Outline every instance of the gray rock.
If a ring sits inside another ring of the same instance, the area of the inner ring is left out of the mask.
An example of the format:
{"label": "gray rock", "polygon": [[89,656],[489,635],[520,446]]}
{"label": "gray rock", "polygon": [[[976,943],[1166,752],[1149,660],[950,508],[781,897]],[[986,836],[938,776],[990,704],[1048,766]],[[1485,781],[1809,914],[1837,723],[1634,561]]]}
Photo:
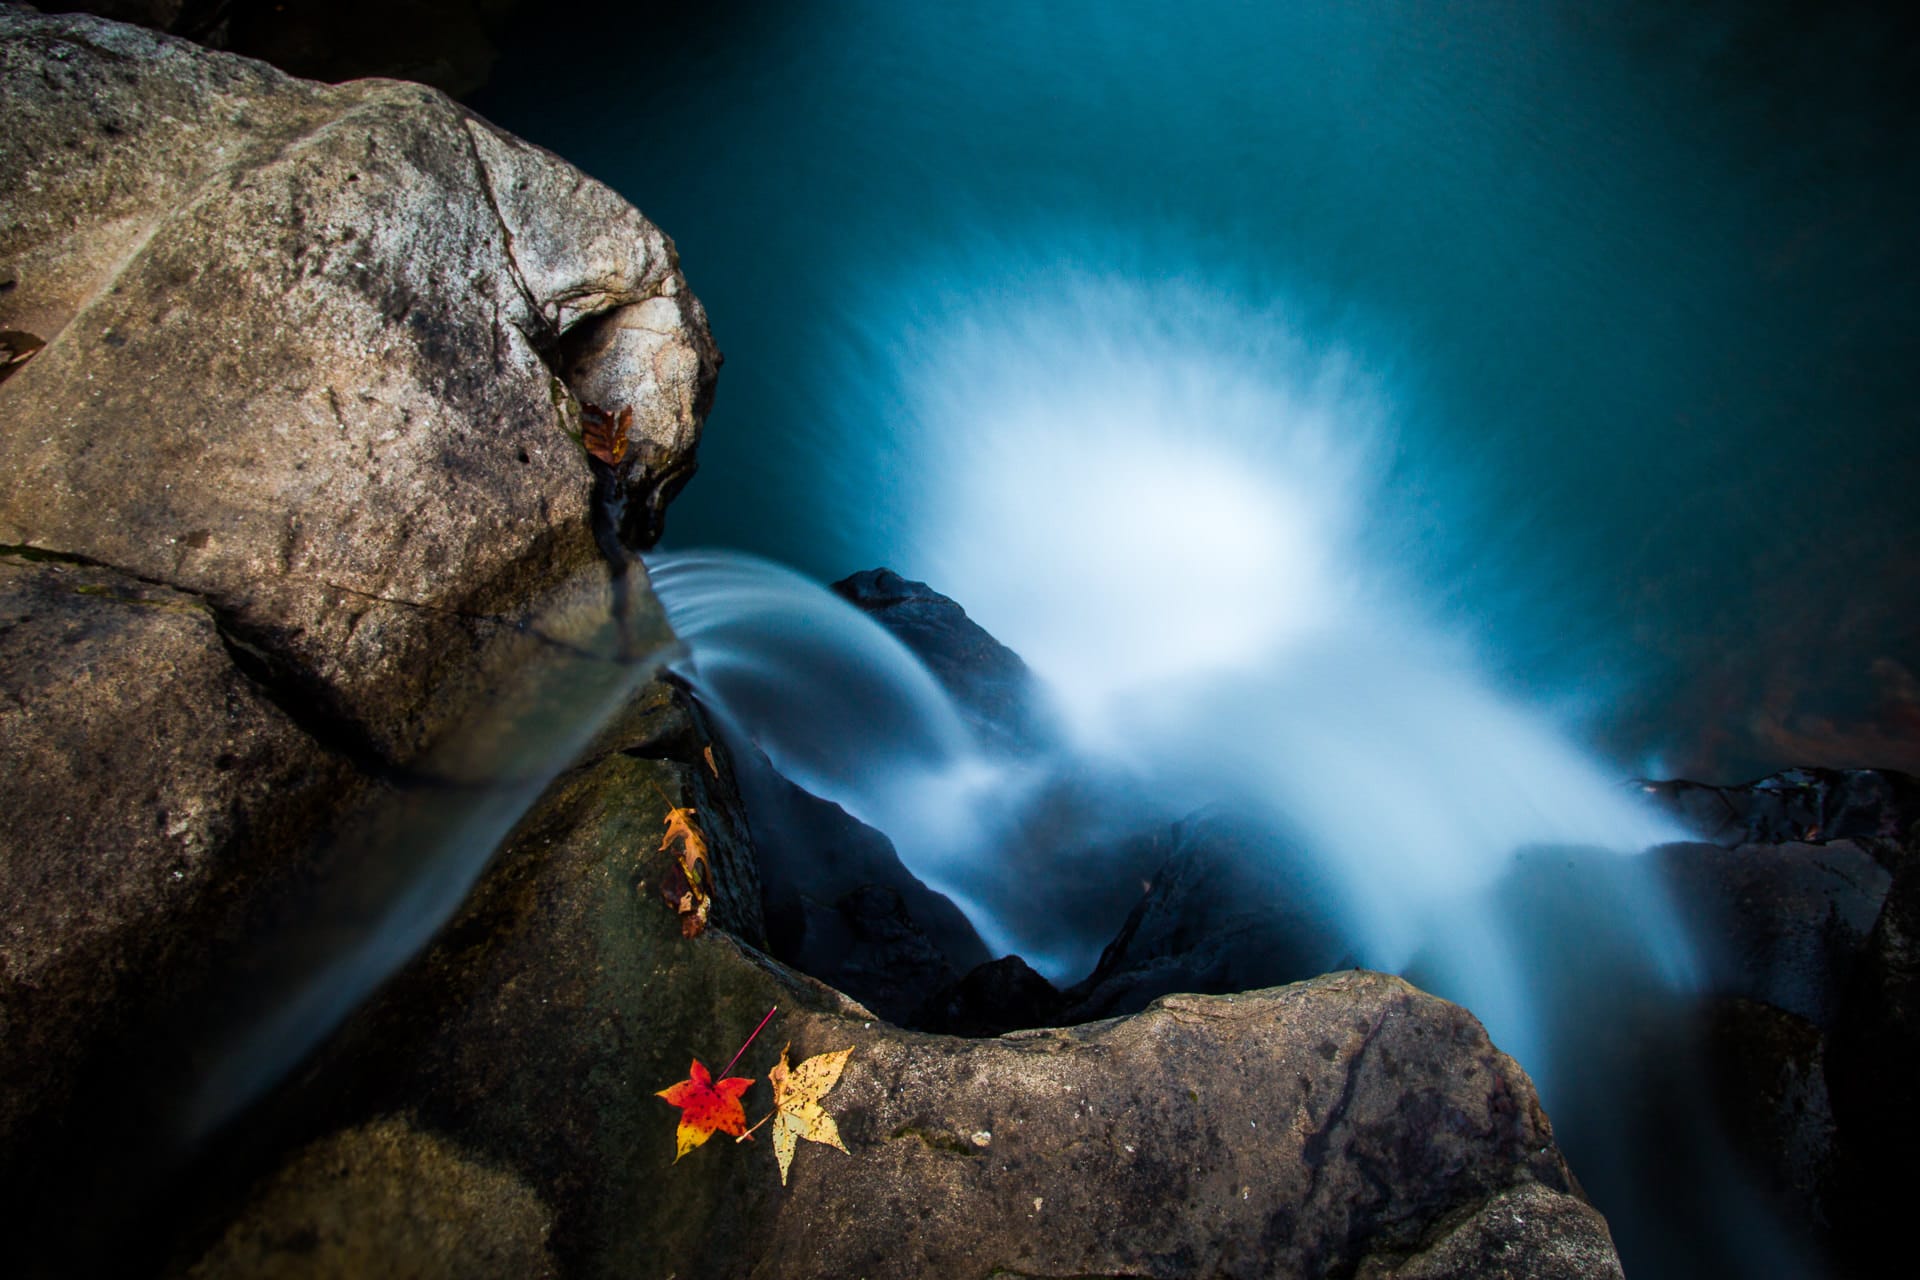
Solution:
{"label": "gray rock", "polygon": [[1576,1198],[1535,1184],[1518,1187],[1495,1196],[1441,1240],[1418,1255],[1386,1269],[1361,1268],[1358,1280],[1545,1280],[1563,1277],[1619,1277],[1623,1275],[1604,1219],[1591,1206]]}
{"label": "gray rock", "polygon": [[29,1124],[59,1115],[79,1048],[112,1026],[117,1009],[144,1002],[156,971],[195,963],[219,926],[216,907],[277,865],[281,874],[297,873],[325,802],[343,791],[351,770],[307,735],[236,667],[215,614],[195,596],[104,570],[0,554],[0,812],[0,1053],[0,1154],[11,1150]]}
{"label": "gray rock", "polygon": [[206,596],[384,757],[403,758],[449,721],[448,698],[432,696],[521,605],[592,558],[577,397],[556,370],[572,337],[565,373],[604,409],[634,408],[634,446],[618,473],[630,509],[650,512],[661,483],[686,471],[718,359],[667,239],[612,192],[420,86],[371,80],[327,88],[130,27],[0,10],[0,189],[9,193],[0,235],[0,327],[34,334],[48,343],[1,385],[0,541],[67,553]]}
{"label": "gray rock", "polygon": [[69,1153],[60,1111],[77,1070],[267,903],[299,892],[318,832],[369,786],[406,771],[484,693],[536,601],[599,564],[588,516],[596,478],[578,443],[580,404],[569,377],[607,405],[633,408],[633,449],[599,484],[632,511],[657,511],[656,493],[687,470],[719,359],[666,237],[606,188],[418,85],[372,81],[327,88],[138,28],[0,7],[0,325],[9,374],[0,385],[0,765],[0,1171],[32,1184],[42,1156]]}

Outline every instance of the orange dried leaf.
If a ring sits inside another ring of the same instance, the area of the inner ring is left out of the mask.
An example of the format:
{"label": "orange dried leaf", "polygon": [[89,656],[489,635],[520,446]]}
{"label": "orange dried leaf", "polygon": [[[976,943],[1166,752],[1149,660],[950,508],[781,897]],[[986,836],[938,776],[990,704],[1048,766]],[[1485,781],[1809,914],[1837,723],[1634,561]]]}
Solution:
{"label": "orange dried leaf", "polygon": [[615,414],[591,404],[582,404],[582,444],[589,454],[610,466],[617,465],[627,454],[632,416],[632,407],[622,408]]}
{"label": "orange dried leaf", "polygon": [[708,1070],[698,1059],[693,1059],[688,1078],[656,1093],[670,1104],[681,1109],[675,1162],[718,1131],[741,1137],[746,1135],[745,1116],[740,1098],[754,1082],[748,1078],[729,1077],[714,1082]]}
{"label": "orange dried leaf", "polygon": [[662,877],[660,888],[663,899],[680,917],[683,936],[691,939],[704,931],[711,912],[711,876],[706,844],[694,822],[695,812],[691,807],[674,807],[669,810],[660,849],[665,852],[678,843],[680,847],[674,862]]}

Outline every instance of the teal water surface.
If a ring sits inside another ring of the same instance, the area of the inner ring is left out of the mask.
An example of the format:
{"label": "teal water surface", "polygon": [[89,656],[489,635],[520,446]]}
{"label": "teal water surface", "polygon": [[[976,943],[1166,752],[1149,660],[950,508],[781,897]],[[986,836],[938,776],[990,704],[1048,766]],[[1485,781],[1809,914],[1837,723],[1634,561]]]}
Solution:
{"label": "teal water surface", "polygon": [[1920,274],[1920,150],[1913,91],[1920,65],[1908,26],[1870,6],[1468,3],[988,3],[946,7],[832,0],[806,5],[719,3],[695,17],[614,4],[531,18],[476,107],[613,184],[673,234],[728,358],[696,481],[673,509],[669,545],[739,546],[827,579],[882,561],[914,576],[895,528],[915,459],[890,452],[896,410],[868,357],[971,291],[1015,293],[1048,268],[1180,283],[1284,314],[1309,341],[1335,345],[1384,386],[1393,445],[1394,550],[1436,609],[1473,631],[1512,687],[1558,703],[1627,769],[1731,778],[1795,763],[1916,765],[1916,425],[1920,355],[1910,297]]}

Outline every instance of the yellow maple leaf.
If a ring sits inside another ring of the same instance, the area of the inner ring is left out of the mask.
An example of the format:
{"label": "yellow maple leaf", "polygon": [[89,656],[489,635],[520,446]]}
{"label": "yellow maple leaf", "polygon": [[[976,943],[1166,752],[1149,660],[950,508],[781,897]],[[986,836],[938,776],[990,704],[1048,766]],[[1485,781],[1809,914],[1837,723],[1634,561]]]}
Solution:
{"label": "yellow maple leaf", "polygon": [[787,1062],[788,1047],[783,1047],[781,1059],[769,1072],[775,1106],[772,1143],[784,1187],[799,1138],[803,1138],[848,1152],[840,1138],[835,1121],[820,1105],[820,1099],[837,1084],[852,1048],[814,1056],[789,1069]]}

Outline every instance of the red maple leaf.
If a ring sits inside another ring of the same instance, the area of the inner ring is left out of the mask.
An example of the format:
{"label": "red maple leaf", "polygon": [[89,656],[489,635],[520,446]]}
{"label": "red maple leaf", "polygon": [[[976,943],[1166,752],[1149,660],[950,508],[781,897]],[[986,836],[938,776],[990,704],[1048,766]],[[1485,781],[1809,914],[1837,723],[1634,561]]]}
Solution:
{"label": "red maple leaf", "polygon": [[754,1082],[748,1078],[729,1077],[714,1082],[708,1070],[698,1059],[693,1059],[689,1078],[657,1093],[669,1103],[681,1109],[682,1113],[678,1128],[676,1161],[704,1142],[716,1131],[742,1137],[746,1132],[744,1111],[740,1098]]}

